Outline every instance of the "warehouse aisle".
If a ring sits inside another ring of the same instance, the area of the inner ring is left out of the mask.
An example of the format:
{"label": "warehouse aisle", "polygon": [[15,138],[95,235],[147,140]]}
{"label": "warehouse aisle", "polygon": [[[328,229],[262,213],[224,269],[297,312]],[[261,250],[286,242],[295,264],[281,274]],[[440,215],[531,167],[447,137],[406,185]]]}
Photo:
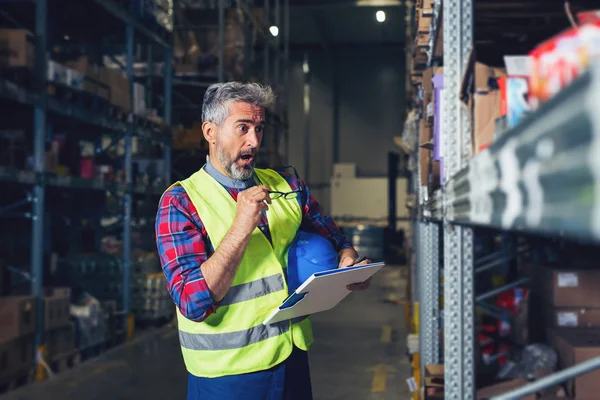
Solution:
{"label": "warehouse aisle", "polygon": [[[406,383],[409,373],[409,367],[405,353],[405,342],[406,334],[403,321],[403,306],[383,301],[390,293],[399,293],[406,284],[402,268],[388,267],[376,276],[372,289],[361,293],[354,293],[335,309],[327,313],[313,317],[316,341],[310,356],[313,379],[314,400],[372,400],[410,399]],[[122,347],[114,349],[98,359],[90,361],[47,382],[38,383],[0,397],[0,400],[102,400],[108,399],[121,400],[143,399],[148,400],[171,400],[184,399],[186,391],[186,373],[183,366],[175,330],[171,328],[149,333]]]}

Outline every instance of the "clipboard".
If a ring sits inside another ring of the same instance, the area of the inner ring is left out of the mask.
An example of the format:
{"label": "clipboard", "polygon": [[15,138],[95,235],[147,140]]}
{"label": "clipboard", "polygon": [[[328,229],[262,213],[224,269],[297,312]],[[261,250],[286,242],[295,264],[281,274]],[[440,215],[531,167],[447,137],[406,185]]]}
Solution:
{"label": "clipboard", "polygon": [[340,302],[351,292],[346,286],[357,283],[364,282],[381,269],[386,264],[383,262],[377,262],[359,266],[344,268],[339,268],[313,274],[276,309],[271,312],[268,317],[264,320],[263,325],[267,325],[316,313],[329,310],[336,306]]}

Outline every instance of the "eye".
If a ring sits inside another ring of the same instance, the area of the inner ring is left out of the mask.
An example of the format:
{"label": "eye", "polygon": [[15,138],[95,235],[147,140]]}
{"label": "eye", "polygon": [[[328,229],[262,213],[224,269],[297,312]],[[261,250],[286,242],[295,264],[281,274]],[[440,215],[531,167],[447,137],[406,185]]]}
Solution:
{"label": "eye", "polygon": [[248,127],[245,125],[240,125],[239,127],[238,125],[238,130],[239,130],[244,133],[246,133],[248,131]]}
{"label": "eye", "polygon": [[255,132],[257,133],[261,133],[263,132],[263,128],[262,126],[259,126],[255,127]]}

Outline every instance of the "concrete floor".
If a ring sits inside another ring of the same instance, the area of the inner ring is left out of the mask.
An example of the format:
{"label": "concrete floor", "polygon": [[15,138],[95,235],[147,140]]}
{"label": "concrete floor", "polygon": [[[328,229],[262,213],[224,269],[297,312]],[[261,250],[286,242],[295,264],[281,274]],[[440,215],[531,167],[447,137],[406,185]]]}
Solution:
{"label": "concrete floor", "polygon": [[[310,353],[311,371],[313,378],[313,391],[315,400],[391,400],[410,399],[406,382],[410,369],[406,355],[406,332],[403,307],[397,304],[385,301],[389,296],[404,292],[402,288],[406,285],[405,268],[387,267],[375,276],[372,286],[368,291],[353,293],[333,310],[312,316],[316,341]],[[34,384],[0,396],[0,400],[103,400],[107,399],[120,400],[142,399],[147,400],[167,400],[186,399],[186,373],[182,363],[176,332],[173,328],[166,328],[145,334],[132,342],[110,351],[98,358],[87,362],[48,381]]]}

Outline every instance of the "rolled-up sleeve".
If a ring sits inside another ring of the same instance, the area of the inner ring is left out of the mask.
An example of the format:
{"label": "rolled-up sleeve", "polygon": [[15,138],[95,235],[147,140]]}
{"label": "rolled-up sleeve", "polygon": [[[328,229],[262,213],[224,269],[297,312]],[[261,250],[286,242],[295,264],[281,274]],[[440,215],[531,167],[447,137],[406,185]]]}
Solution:
{"label": "rolled-up sleeve", "polygon": [[175,186],[164,195],[159,205],[155,226],[156,241],[162,269],[166,279],[168,290],[172,299],[182,315],[191,320],[198,322],[202,321],[215,311],[216,305],[211,296],[200,267],[207,259],[207,239],[203,227],[195,209],[184,189],[180,186]]}

